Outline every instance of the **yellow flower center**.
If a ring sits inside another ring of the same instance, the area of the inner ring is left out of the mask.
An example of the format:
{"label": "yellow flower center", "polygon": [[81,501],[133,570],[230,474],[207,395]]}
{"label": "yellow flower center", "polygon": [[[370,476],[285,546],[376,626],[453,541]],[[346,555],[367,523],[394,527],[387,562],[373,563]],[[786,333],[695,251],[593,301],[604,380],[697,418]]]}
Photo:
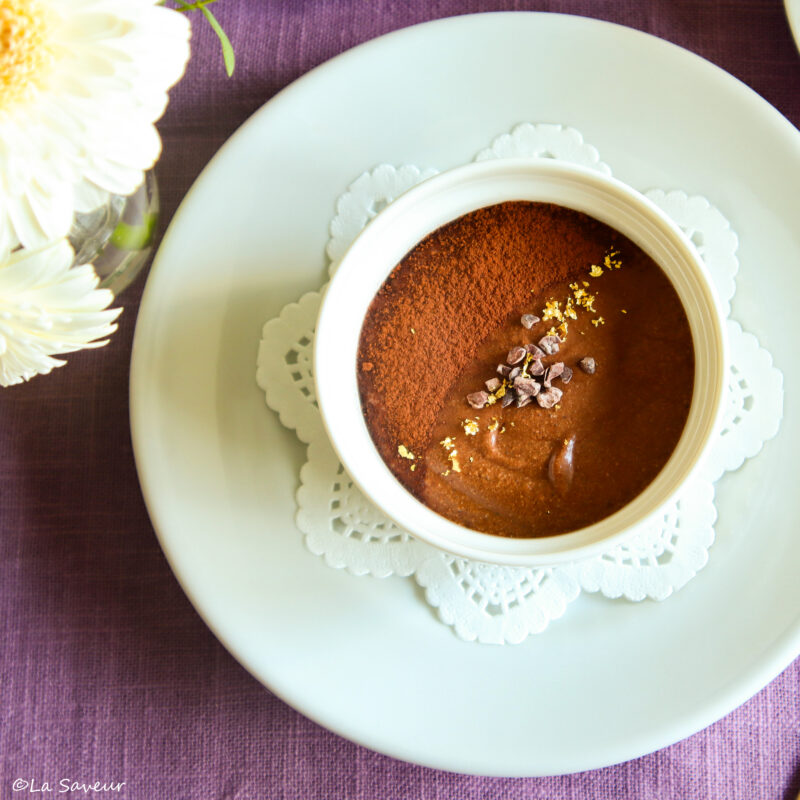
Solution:
{"label": "yellow flower center", "polygon": [[54,61],[54,53],[51,37],[53,15],[50,8],[39,0],[0,0],[0,107],[7,108],[10,103],[24,98],[29,91],[39,85],[49,73]]}

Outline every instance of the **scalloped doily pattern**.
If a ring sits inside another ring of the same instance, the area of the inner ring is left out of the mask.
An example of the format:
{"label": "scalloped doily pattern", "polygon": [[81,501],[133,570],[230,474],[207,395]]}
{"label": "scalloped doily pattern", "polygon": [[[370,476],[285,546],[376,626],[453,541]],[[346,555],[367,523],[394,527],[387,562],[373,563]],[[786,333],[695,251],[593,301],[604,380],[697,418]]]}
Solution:
{"label": "scalloped doily pattern", "polygon": [[360,175],[338,199],[336,205],[336,214],[330,224],[329,231],[330,237],[326,249],[327,254],[331,261],[329,272],[332,277],[339,261],[355,238],[374,216],[400,195],[421,181],[437,173],[435,169],[422,170],[412,165],[406,165],[396,168],[386,163]]}
{"label": "scalloped doily pattern", "polygon": [[454,628],[457,635],[464,640],[490,644],[519,643],[529,635],[542,632],[551,621],[562,616],[570,603],[580,594],[580,587],[572,569],[531,569],[495,566],[441,554],[427,559],[416,571],[416,581],[424,588],[427,602],[437,609],[441,620]]}
{"label": "scalloped doily pattern", "polygon": [[[445,554],[417,540],[383,516],[351,482],[328,441],[316,404],[311,360],[315,323],[323,292],[313,292],[286,306],[278,317],[265,323],[258,355],[257,382],[265,390],[267,403],[308,447],[308,460],[301,470],[297,522],[308,548],[334,568],[343,568],[355,575],[414,577],[442,621],[464,640],[485,643],[517,643],[546,629],[549,622],[562,616],[581,591],[634,601],[665,599],[686,584],[706,564],[715,533],[714,481],[759,452],[764,442],[778,432],[783,406],[783,378],[755,337],[730,319],[728,329],[732,357],[725,422],[721,435],[698,476],[650,529],[595,558],[549,569],[511,568],[472,562]],[[726,219],[707,199],[676,191],[651,190],[646,195],[670,215],[697,247],[728,310],[735,288],[737,238]],[[327,248],[332,270],[356,235],[382,207],[436,170],[382,165],[356,179],[338,201]],[[477,155],[479,159],[526,156],[561,158],[610,174],[610,170],[576,130],[559,126],[524,124],[499,137]]]}
{"label": "scalloped doily pattern", "polygon": [[588,592],[599,592],[609,598],[624,598],[634,601],[646,599],[663,600],[686,584],[708,561],[708,549],[714,541],[714,525],[717,516],[714,504],[714,487],[711,481],[700,478],[693,482],[665,512],[657,525],[598,557],[576,563],[577,579],[582,589]]}
{"label": "scalloped doily pattern", "polygon": [[596,148],[585,142],[581,133],[573,128],[552,124],[543,123],[537,124],[523,123],[514,127],[510,132],[496,137],[488,147],[477,154],[475,161],[502,158],[548,158],[581,165],[595,170],[605,175],[611,175],[611,168],[602,161]]}

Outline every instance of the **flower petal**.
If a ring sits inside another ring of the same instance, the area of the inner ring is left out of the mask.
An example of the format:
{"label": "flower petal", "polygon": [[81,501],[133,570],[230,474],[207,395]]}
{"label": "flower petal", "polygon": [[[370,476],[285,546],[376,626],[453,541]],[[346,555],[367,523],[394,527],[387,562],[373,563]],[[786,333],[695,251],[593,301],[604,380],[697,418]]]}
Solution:
{"label": "flower petal", "polygon": [[45,46],[53,48],[55,61],[47,74],[38,75],[23,99],[0,112],[0,261],[20,243],[29,248],[41,247],[47,238],[64,236],[76,209],[86,213],[104,202],[103,192],[126,195],[135,191],[160,154],[161,142],[154,125],[165,109],[168,89],[182,76],[189,54],[190,24],[183,13],[157,5],[156,0],[39,0],[51,13],[47,18]]}

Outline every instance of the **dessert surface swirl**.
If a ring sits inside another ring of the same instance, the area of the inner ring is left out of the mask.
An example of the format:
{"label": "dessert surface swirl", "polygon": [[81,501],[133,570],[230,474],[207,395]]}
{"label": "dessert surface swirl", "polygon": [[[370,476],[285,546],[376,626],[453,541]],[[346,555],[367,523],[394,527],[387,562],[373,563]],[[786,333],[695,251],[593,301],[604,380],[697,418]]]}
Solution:
{"label": "dessert surface swirl", "polygon": [[694,350],[685,312],[667,277],[647,254],[615,230],[579,212],[546,203],[508,202],[472,212],[431,233],[395,267],[373,300],[363,323],[356,366],[365,421],[384,462],[411,493],[438,513],[469,528],[503,536],[534,537],[564,533],[597,522],[626,505],[654,479],[674,450],[687,419],[694,383]]}

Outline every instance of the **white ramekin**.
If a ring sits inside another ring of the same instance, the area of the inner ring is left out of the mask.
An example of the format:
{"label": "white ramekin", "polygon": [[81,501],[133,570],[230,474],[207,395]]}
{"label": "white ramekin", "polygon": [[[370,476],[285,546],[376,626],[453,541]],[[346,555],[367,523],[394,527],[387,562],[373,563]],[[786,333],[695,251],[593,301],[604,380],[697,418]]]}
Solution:
{"label": "white ramekin", "polygon": [[[316,330],[314,364],[318,404],[331,441],[349,475],[368,498],[401,527],[425,542],[455,555],[493,563],[534,567],[598,555],[653,522],[698,468],[703,455],[720,430],[728,364],[727,340],[720,306],[709,275],[697,251],[677,226],[646,197],[619,181],[582,167],[546,159],[505,160],[478,162],[436,175],[406,192],[375,217],[346,252],[324,296]],[[685,429],[669,461],[646,489],[622,509],[602,521],[573,532],[541,538],[517,539],[500,537],[471,530],[446,519],[420,502],[400,484],[380,457],[364,422],[357,383],[357,350],[362,323],[372,299],[394,266],[430,232],[472,210],[510,200],[550,202],[584,212],[621,232],[651,256],[670,279],[687,313],[695,350],[694,392]]]}

